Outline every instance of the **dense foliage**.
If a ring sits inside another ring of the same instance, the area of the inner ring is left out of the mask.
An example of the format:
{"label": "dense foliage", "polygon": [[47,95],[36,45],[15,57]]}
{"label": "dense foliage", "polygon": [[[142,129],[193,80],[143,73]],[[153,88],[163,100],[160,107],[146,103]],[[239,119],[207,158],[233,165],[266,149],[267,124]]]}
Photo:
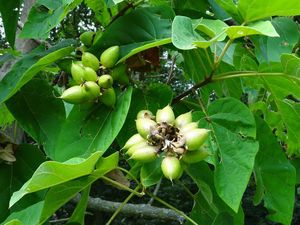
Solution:
{"label": "dense foliage", "polygon": [[[138,0],[36,0],[20,32],[17,28],[24,1],[0,1],[0,11],[6,39],[0,33],[0,67],[10,62],[14,63],[0,78],[0,224],[22,225],[47,224],[51,218],[57,218],[58,209],[67,208],[70,201],[77,202],[68,220],[67,224],[89,224],[84,214],[89,206],[90,196],[98,192],[94,187],[113,190],[110,194],[111,201],[121,201],[113,194],[116,187],[130,194],[108,221],[95,222],[110,224],[128,201],[135,196],[142,198],[131,202],[138,204],[154,200],[174,213],[174,221],[184,221],[188,224],[221,225],[233,225],[250,224],[244,214],[245,201],[252,202],[253,209],[263,207],[267,210],[266,221],[287,225],[298,222],[293,217],[297,198],[300,164],[300,91],[299,24],[300,6],[297,0]],[[175,197],[162,200],[157,193],[161,183],[170,195],[178,193],[178,184],[182,186],[180,196],[188,196],[192,209],[188,212],[179,205]],[[38,46],[26,54],[15,47],[16,37],[20,40],[33,39]],[[140,136],[132,142],[145,142],[127,154],[133,145],[127,141],[138,132]],[[193,130],[183,131],[186,124],[191,124]],[[150,113],[151,118],[139,117],[144,112]],[[111,185],[98,184],[99,180]]]}

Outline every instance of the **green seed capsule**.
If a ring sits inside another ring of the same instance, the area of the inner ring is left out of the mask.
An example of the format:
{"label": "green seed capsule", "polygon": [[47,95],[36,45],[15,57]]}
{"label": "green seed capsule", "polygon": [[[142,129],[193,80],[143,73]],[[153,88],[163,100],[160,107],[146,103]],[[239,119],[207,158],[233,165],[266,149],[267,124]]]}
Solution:
{"label": "green seed capsule", "polygon": [[89,97],[89,100],[93,100],[99,97],[100,95],[100,88],[95,82],[91,81],[88,81],[83,84],[83,85]]}
{"label": "green seed capsule", "polygon": [[84,66],[89,67],[96,71],[98,71],[99,67],[99,62],[98,58],[94,55],[88,52],[84,52],[82,55],[82,62]]}
{"label": "green seed capsule", "polygon": [[210,130],[197,128],[189,131],[185,133],[183,133],[183,135],[185,142],[186,147],[187,145],[187,150],[191,151],[199,149],[201,145],[205,142],[209,135]]}
{"label": "green seed capsule", "polygon": [[118,64],[117,66],[112,69],[111,74],[111,75],[116,82],[123,85],[128,85],[129,83],[129,79],[127,73],[127,65],[125,64]]}
{"label": "green seed capsule", "polygon": [[196,163],[201,161],[208,157],[211,154],[208,151],[202,148],[199,149],[194,151],[188,151],[183,155],[182,160],[187,163],[190,164]]}
{"label": "green seed capsule", "polygon": [[112,68],[116,63],[119,57],[120,52],[119,54],[120,49],[119,46],[112,46],[104,51],[101,55],[100,59],[102,66],[106,67],[107,68]]}
{"label": "green seed capsule", "polygon": [[66,89],[60,97],[60,98],[69,103],[74,104],[79,104],[87,101],[88,99],[89,101],[89,96],[86,91],[82,86],[76,85],[78,86],[69,87],[71,88]]}
{"label": "green seed capsule", "polygon": [[100,98],[100,101],[105,105],[109,107],[114,107],[114,106],[116,102],[116,94],[114,90],[114,88],[107,88],[109,89],[105,89]]}
{"label": "green seed capsule", "polygon": [[145,140],[141,135],[137,133],[138,134],[135,134],[131,137],[128,139],[123,148],[124,149],[128,149],[134,145],[139,143],[143,141],[145,141]]}
{"label": "green seed capsule", "polygon": [[76,83],[76,84],[80,84],[84,81],[85,71],[83,67],[78,63],[72,63],[71,68],[71,74],[73,78]]}
{"label": "green seed capsule", "polygon": [[190,112],[183,114],[182,114],[175,119],[175,126],[178,128],[180,128],[192,122],[192,115],[191,110]]}
{"label": "green seed capsule", "polygon": [[172,181],[173,180],[180,178],[180,177],[182,174],[182,168],[179,159],[175,157],[167,156],[168,157],[164,158],[161,164],[161,168],[163,173],[166,178]]}
{"label": "green seed capsule", "polygon": [[99,77],[98,81],[98,85],[103,88],[108,88],[112,87],[113,83],[113,79],[110,75],[106,74],[107,75],[103,75]]}
{"label": "green seed capsule", "polygon": [[148,143],[144,138],[143,140],[138,143],[137,143],[130,147],[126,153],[127,154],[130,156],[132,156],[136,150],[141,149],[139,148],[143,148],[150,145]]}
{"label": "green seed capsule", "polygon": [[92,45],[94,36],[95,34],[95,32],[91,31],[87,31],[83,33],[80,36],[80,40],[85,46],[90,47]]}
{"label": "green seed capsule", "polygon": [[195,130],[194,129],[198,128],[198,122],[193,122],[189,123],[180,128],[180,133],[185,133],[191,130]]}
{"label": "green seed capsule", "polygon": [[131,159],[133,159],[137,161],[144,162],[149,162],[155,160],[157,157],[156,148],[153,146],[148,145],[148,146],[141,147],[135,150],[130,158]]}
{"label": "green seed capsule", "polygon": [[137,115],[137,119],[144,118],[150,119],[154,119],[155,118],[151,111],[147,110],[143,110],[139,111]]}
{"label": "green seed capsule", "polygon": [[172,125],[173,123],[174,125],[175,117],[174,113],[170,105],[168,105],[162,109],[157,111],[156,116],[156,120],[159,124],[160,123],[164,122]]}
{"label": "green seed capsule", "polygon": [[92,68],[88,67],[84,67],[84,80],[87,81],[91,81],[96,82],[98,78],[97,74]]}
{"label": "green seed capsule", "polygon": [[143,138],[147,139],[147,137],[150,133],[152,129],[154,129],[157,125],[158,124],[154,121],[150,119],[145,118],[141,118],[136,120],[136,127],[138,132]]}

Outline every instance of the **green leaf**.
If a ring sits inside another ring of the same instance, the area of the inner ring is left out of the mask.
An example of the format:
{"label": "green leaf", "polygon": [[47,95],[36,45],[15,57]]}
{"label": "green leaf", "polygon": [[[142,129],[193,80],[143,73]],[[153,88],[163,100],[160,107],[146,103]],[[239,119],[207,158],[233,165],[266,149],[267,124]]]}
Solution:
{"label": "green leaf", "polygon": [[34,77],[37,73],[64,56],[68,55],[75,49],[69,45],[73,43],[73,41],[67,40],[61,42],[57,45],[45,51],[42,46],[22,58],[17,62],[16,62],[12,68],[5,76],[0,82],[0,104],[6,100],[16,93],[19,89]]}
{"label": "green leaf", "polygon": [[206,15],[206,11],[209,7],[209,5],[207,1],[205,0],[173,0],[172,3],[174,5],[172,5],[176,12],[176,14],[181,15],[188,16],[194,18],[198,18],[203,16]]}
{"label": "green leaf", "polygon": [[126,142],[133,134],[137,133],[135,122],[138,111],[146,109],[154,113],[159,109],[164,107],[171,102],[173,95],[172,90],[169,85],[161,84],[156,84],[152,84],[148,86],[145,90],[138,89],[134,89],[132,98],[135,101],[131,101],[130,106],[126,120],[117,138],[119,144],[122,148]]}
{"label": "green leaf", "polygon": [[126,118],[130,105],[132,93],[132,89],[130,86],[127,90],[119,94],[116,103],[115,109],[107,107],[102,104],[95,105],[91,108],[86,109],[80,106],[75,106],[68,116],[62,127],[61,132],[58,133],[55,146],[50,146],[55,158],[59,160],[67,159],[75,155],[82,155],[86,156],[92,152],[99,151],[104,153],[112,143],[122,128]]}
{"label": "green leaf", "polygon": [[254,204],[258,205],[263,198],[264,202],[264,206],[268,209],[269,213],[268,218],[273,221],[287,225],[291,224],[293,213],[295,197],[295,189],[296,173],[295,169],[287,159],[278,142],[272,133],[272,132],[266,123],[258,117],[256,118],[259,146],[259,150],[255,162],[254,173],[257,185],[256,193],[254,199]]}
{"label": "green leaf", "polygon": [[41,164],[37,169],[31,178],[23,185],[21,189],[14,193],[11,198],[9,203],[10,207],[20,200],[24,195],[48,188],[71,180],[92,173],[95,165],[100,156],[101,152],[97,152],[93,154],[87,159],[79,158],[73,158],[63,163],[52,161],[48,161]]}
{"label": "green leaf", "polygon": [[[54,95],[57,95],[52,86],[45,81],[40,79],[34,79],[20,90],[12,99],[7,102],[7,106],[16,119],[21,125],[23,129],[27,131],[37,142],[43,145],[48,156],[54,160],[63,161],[73,157],[85,157],[93,152],[98,151],[104,153],[117,136],[125,121],[130,104],[131,98],[132,88],[128,88],[128,90],[119,94],[115,109],[109,108],[101,104],[90,104],[90,103],[74,106],[67,116],[63,101]],[[51,111],[54,113],[49,113]]]}
{"label": "green leaf", "polygon": [[105,158],[101,158],[97,163],[96,169],[93,173],[88,176],[83,177],[67,182],[61,184],[53,187],[49,189],[45,198],[45,202],[40,220],[40,224],[44,222],[58,209],[70,200],[76,196],[76,194],[90,185],[108,172],[114,169],[118,166],[119,158],[118,152],[117,152]]}
{"label": "green leaf", "polygon": [[257,58],[259,62],[268,62],[266,63],[275,62],[280,62],[280,57],[282,53],[292,53],[294,47],[298,42],[300,35],[297,23],[291,18],[281,17],[277,17],[271,20],[273,25],[280,37],[253,37],[251,38],[255,45],[255,53]]}
{"label": "green leaf", "polygon": [[89,198],[90,191],[91,187],[91,185],[88,186],[88,187],[83,190],[81,194],[81,198],[75,209],[68,222],[68,223],[72,222],[77,223],[81,225],[82,225],[86,224],[84,222],[85,214]]}
{"label": "green leaf", "polygon": [[[105,31],[102,36],[94,45],[90,50],[95,54],[99,55],[99,53],[111,46],[116,45],[120,46],[121,56],[119,62],[125,61],[129,57],[141,51],[157,46],[169,43],[172,41],[170,40],[171,34],[171,17],[168,15],[166,19],[164,14],[171,14],[172,16],[173,13],[171,9],[167,7],[156,7],[151,8],[138,8],[114,21]],[[128,29],[129,26],[132,29]],[[121,34],[123,35],[116,35]]]}
{"label": "green leaf", "polygon": [[[197,47],[202,48],[207,48],[212,44],[217,41],[221,41],[225,39],[226,35],[223,30],[224,28],[229,27],[225,23],[219,20],[214,20],[202,19],[193,21],[189,17],[181,16],[176,16],[173,21],[172,26],[172,42],[174,46],[180,49],[184,50],[188,50],[193,49]],[[203,32],[212,39],[206,40],[199,31]]]}
{"label": "green leaf", "polygon": [[300,8],[299,1],[297,0],[281,1],[283,0],[267,0],[263,1],[259,0],[253,0],[250,2],[247,0],[239,0],[237,6],[239,11],[245,22],[249,22],[272,16],[295,16],[300,14]]}
{"label": "green leaf", "polygon": [[275,29],[270,21],[258,21],[260,22],[253,23],[247,26],[231,26],[226,29],[226,32],[230,39],[234,39],[246,36],[255,35],[263,35],[273,37],[277,37],[279,36]]}
{"label": "green leaf", "polygon": [[45,161],[45,157],[41,151],[39,150],[37,146],[26,144],[19,145],[14,154],[16,158],[16,162],[11,165],[0,163],[0,171],[1,175],[0,180],[0,200],[0,221],[3,221],[8,215],[14,211],[18,211],[26,205],[33,204],[38,197],[36,196],[30,196],[31,198],[26,199],[26,202],[22,202],[22,204],[17,204],[13,209],[8,209],[9,203],[9,199],[12,193],[17,190],[31,177],[34,172],[43,161]]}
{"label": "green leaf", "polygon": [[1,16],[3,23],[5,31],[6,38],[12,48],[14,48],[16,31],[17,27],[18,20],[21,3],[23,1],[19,0],[9,1],[4,0],[0,0],[0,6],[1,4],[0,10]]}
{"label": "green leaf", "polygon": [[44,201],[41,201],[34,204],[27,206],[29,207],[24,208],[19,211],[14,212],[11,214],[9,216],[1,225],[4,225],[6,221],[7,222],[13,219],[17,219],[22,222],[22,225],[35,225],[39,224],[39,218],[41,214],[42,208],[44,204]]}
{"label": "green leaf", "polygon": [[6,225],[23,225],[23,224],[20,220],[16,219],[14,219],[6,223],[4,224]]}
{"label": "green leaf", "polygon": [[240,15],[236,5],[235,4],[233,0],[215,0],[218,5],[229,14],[231,15],[233,19],[234,19],[238,22],[241,22],[242,20],[241,16]]}
{"label": "green leaf", "polygon": [[35,4],[31,9],[29,13],[28,18],[20,34],[20,38],[25,38],[40,39],[44,40],[48,38],[50,34],[50,31],[62,21],[68,13],[69,11],[73,10],[76,6],[82,2],[82,0],[54,0],[50,1],[42,0],[37,0]]}
{"label": "green leaf", "polygon": [[85,4],[90,8],[92,9],[95,14],[95,15],[97,19],[104,27],[108,25],[110,21],[110,16],[108,8],[104,0],[84,0]]}
{"label": "green leaf", "polygon": [[[190,215],[198,224],[205,224],[224,225],[225,222],[229,222],[230,225],[244,225],[244,217],[242,208],[240,207],[237,214],[230,209],[222,200],[218,195],[215,188],[214,181],[214,175],[205,162],[199,162],[201,163],[192,164],[188,165],[185,170],[197,185],[199,189],[198,193],[195,196],[195,203]],[[219,221],[221,214],[224,219],[225,220]]]}
{"label": "green leaf", "polygon": [[141,182],[144,187],[149,187],[153,185],[157,184],[162,177],[162,173],[161,168],[162,157],[159,158],[155,160],[155,161],[143,164],[142,169],[141,167],[141,172],[140,176]]}
{"label": "green leaf", "polygon": [[212,103],[208,108],[209,117],[211,121],[210,128],[212,131],[212,137],[218,150],[219,156],[219,161],[216,165],[214,178],[216,190],[219,196],[223,199],[226,204],[236,212],[238,211],[242,197],[250,178],[254,164],[255,156],[258,150],[258,144],[254,139],[256,136],[256,130],[255,121],[250,110],[238,100],[231,98],[223,98]]}
{"label": "green leaf", "polygon": [[300,120],[300,109],[297,102],[286,98],[287,96],[291,95],[299,99],[300,97],[300,81],[298,76],[299,72],[298,71],[300,67],[300,59],[296,56],[287,54],[283,54],[281,59],[282,61],[282,66],[284,69],[284,73],[290,75],[288,76],[275,77],[263,77],[261,78],[265,87],[271,92],[276,108],[273,110],[277,112],[284,124],[287,131],[278,131],[277,134],[282,140],[287,143],[287,152],[291,155],[295,154],[299,155],[300,142],[299,138],[300,132],[300,124],[294,122]]}
{"label": "green leaf", "polygon": [[0,127],[2,127],[9,124],[14,121],[14,118],[9,111],[5,105],[6,104],[1,103],[3,104],[0,104]]}

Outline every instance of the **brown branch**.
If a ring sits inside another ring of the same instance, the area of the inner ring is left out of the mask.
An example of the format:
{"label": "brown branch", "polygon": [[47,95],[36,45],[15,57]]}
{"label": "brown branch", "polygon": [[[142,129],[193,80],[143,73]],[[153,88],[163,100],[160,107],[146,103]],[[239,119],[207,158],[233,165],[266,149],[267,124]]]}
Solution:
{"label": "brown branch", "polygon": [[173,98],[171,105],[173,105],[177,103],[183,98],[187,96],[192,93],[192,92],[197,90],[197,89],[206,85],[211,82],[212,82],[212,77],[210,76],[208,77],[205,78],[205,79],[191,87],[191,88]]}
{"label": "brown branch", "polygon": [[[184,219],[183,217],[174,211],[170,209],[155,207],[148,204],[133,204],[129,203],[124,206],[120,212],[122,214],[126,216],[139,216],[147,218],[154,218],[164,220],[169,220],[178,221],[183,224]],[[103,212],[107,212],[111,213],[115,211],[119,208],[122,203],[109,201],[101,199],[102,198],[94,198],[90,197],[88,201],[88,208],[94,210]],[[77,195],[72,201],[72,202],[77,203],[80,201],[80,195]]]}

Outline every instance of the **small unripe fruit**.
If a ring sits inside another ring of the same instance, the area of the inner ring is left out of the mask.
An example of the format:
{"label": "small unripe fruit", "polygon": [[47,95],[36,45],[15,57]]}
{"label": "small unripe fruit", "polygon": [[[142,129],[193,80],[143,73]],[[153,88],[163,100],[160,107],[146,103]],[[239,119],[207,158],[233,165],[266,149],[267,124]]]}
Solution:
{"label": "small unripe fruit", "polygon": [[193,122],[189,123],[180,128],[180,133],[185,133],[191,130],[195,130],[194,129],[198,128],[198,122]]}
{"label": "small unripe fruit", "polygon": [[60,97],[60,98],[69,103],[74,104],[79,104],[84,102],[88,100],[89,98],[89,97],[85,89],[81,86],[77,85],[69,88],[64,91]]}
{"label": "small unripe fruit", "polygon": [[133,159],[137,161],[144,162],[149,162],[154,160],[158,157],[157,156],[156,148],[153,146],[148,145],[148,146],[141,147],[135,150],[130,158],[131,159]]}
{"label": "small unripe fruit", "polygon": [[210,130],[197,128],[189,131],[185,133],[183,133],[183,135],[185,142],[186,147],[187,145],[187,150],[191,151],[199,149],[201,145],[205,142],[209,135]]}
{"label": "small unripe fruit", "polygon": [[100,95],[100,87],[94,82],[92,81],[88,81],[83,84],[83,85],[88,95],[90,100],[92,100],[98,98]]}
{"label": "small unripe fruit", "polygon": [[130,156],[132,156],[135,151],[141,148],[143,148],[150,145],[148,143],[144,138],[143,140],[138,143],[137,143],[130,147],[126,153],[127,154]]}
{"label": "small unripe fruit", "polygon": [[211,154],[208,151],[202,148],[199,149],[194,151],[188,151],[183,155],[182,160],[187,163],[191,164],[199,162],[203,160],[209,156]]}
{"label": "small unripe fruit", "polygon": [[114,88],[108,88],[107,90],[106,88],[102,94],[102,96],[100,96],[100,101],[105,105],[109,107],[114,107],[114,106],[116,102],[116,94],[114,90]]}
{"label": "small unripe fruit", "polygon": [[97,74],[92,68],[88,67],[84,67],[84,80],[87,81],[91,81],[96,82],[98,78]]}
{"label": "small unripe fruit", "polygon": [[170,105],[168,105],[162,109],[157,111],[156,116],[156,120],[159,124],[160,123],[164,122],[172,125],[173,123],[174,125],[175,117],[174,113]]}
{"label": "small unripe fruit", "polygon": [[180,128],[192,122],[192,115],[191,110],[190,112],[183,114],[182,114],[175,119],[175,126],[178,128]]}
{"label": "small unripe fruit", "polygon": [[87,31],[83,33],[80,36],[80,40],[85,46],[90,47],[92,45],[94,36],[96,34],[92,31]]}
{"label": "small unripe fruit", "polygon": [[152,129],[154,129],[157,125],[158,124],[154,121],[150,119],[146,118],[141,118],[136,120],[136,127],[138,132],[143,138],[147,139],[147,137],[150,133]]}
{"label": "small unripe fruit", "polygon": [[147,110],[143,110],[139,111],[137,115],[137,119],[144,118],[150,119],[154,119],[155,118],[151,111]]}
{"label": "small unripe fruit", "polygon": [[103,75],[99,77],[98,81],[98,85],[103,88],[108,88],[112,87],[113,83],[113,78],[109,75],[105,74],[107,75]]}
{"label": "small unripe fruit", "polygon": [[89,67],[96,71],[99,69],[99,62],[98,58],[94,55],[88,52],[84,52],[82,55],[82,62],[84,66]]}
{"label": "small unripe fruit", "polygon": [[175,157],[167,156],[168,157],[164,158],[161,164],[161,168],[163,173],[166,178],[172,181],[173,180],[180,178],[180,177],[182,174],[182,168],[179,159]]}
{"label": "small unripe fruit", "polygon": [[135,134],[128,139],[123,148],[124,149],[128,149],[134,145],[139,143],[145,140],[141,135],[137,133],[138,134]]}
{"label": "small unripe fruit", "polygon": [[125,64],[118,64],[117,66],[113,68],[111,72],[111,76],[112,76],[114,80],[120,84],[124,85],[128,85],[129,83],[129,79],[127,73],[127,65]]}
{"label": "small unripe fruit", "polygon": [[81,84],[84,80],[85,71],[84,68],[77,63],[72,63],[71,68],[71,74],[73,78],[76,83],[77,84]]}
{"label": "small unripe fruit", "polygon": [[106,67],[107,68],[112,68],[116,63],[119,57],[119,50],[120,52],[119,46],[112,46],[104,51],[101,55],[100,59],[102,66]]}

